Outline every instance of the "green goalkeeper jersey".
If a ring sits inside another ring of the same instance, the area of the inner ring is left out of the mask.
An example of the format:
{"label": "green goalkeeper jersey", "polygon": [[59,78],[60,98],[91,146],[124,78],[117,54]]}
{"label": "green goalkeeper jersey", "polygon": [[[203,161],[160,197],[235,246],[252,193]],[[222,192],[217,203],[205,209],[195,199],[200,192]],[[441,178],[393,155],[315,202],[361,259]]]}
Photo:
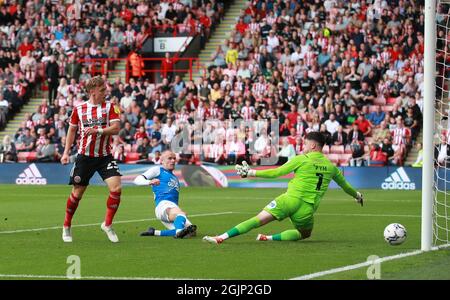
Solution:
{"label": "green goalkeeper jersey", "polygon": [[346,180],[339,169],[321,152],[310,152],[310,153],[299,155],[293,158],[278,168],[263,170],[257,170],[255,176],[265,178],[274,178],[286,175],[294,171],[294,178],[289,181],[287,195],[315,205],[318,205],[323,196],[327,190],[330,182],[334,180],[345,192],[353,197],[357,197],[357,192]]}

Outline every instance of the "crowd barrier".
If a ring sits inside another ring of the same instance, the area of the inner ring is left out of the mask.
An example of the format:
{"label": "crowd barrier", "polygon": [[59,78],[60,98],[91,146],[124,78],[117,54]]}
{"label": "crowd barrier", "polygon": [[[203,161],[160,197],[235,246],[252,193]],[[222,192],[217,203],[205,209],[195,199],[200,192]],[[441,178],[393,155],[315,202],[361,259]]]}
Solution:
{"label": "crowd barrier", "polygon": [[[286,188],[288,181],[293,177],[293,173],[276,179],[241,179],[236,173],[233,166],[197,165],[178,165],[174,174],[179,178],[181,186],[207,186],[241,188]],[[341,167],[342,171],[347,180],[357,189],[409,190],[420,190],[422,183],[421,168],[401,167]],[[67,184],[73,164],[66,165],[47,163],[32,163],[30,164],[0,164],[0,184],[35,185],[60,184]],[[122,177],[123,185],[132,185],[135,177],[154,165],[142,164],[124,164],[119,166]],[[100,185],[104,184],[97,173],[91,180],[90,185]],[[438,170],[439,178],[445,178],[444,170]],[[444,189],[445,180],[439,180],[438,185]],[[329,188],[339,188],[333,181]],[[256,169],[273,168],[270,166],[265,167],[257,167]]]}

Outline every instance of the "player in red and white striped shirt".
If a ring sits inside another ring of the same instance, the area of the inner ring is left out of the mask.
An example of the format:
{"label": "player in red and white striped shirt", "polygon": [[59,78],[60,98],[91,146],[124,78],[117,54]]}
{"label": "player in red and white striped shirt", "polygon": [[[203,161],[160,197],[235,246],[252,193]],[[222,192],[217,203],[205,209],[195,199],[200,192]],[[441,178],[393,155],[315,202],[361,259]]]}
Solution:
{"label": "player in red and white striped shirt", "polygon": [[106,87],[104,81],[99,75],[87,81],[86,88],[90,94],[90,99],[75,107],[70,118],[70,127],[67,134],[64,153],[61,159],[61,164],[67,164],[69,161],[69,152],[75,139],[78,128],[81,134],[79,144],[78,154],[71,172],[70,180],[70,184],[73,185],[72,192],[67,201],[66,212],[63,229],[62,237],[64,242],[72,242],[71,225],[72,218],[85,191],[93,175],[98,172],[109,188],[109,196],[107,200],[107,208],[105,220],[100,227],[107,235],[111,242],[118,242],[117,236],[112,228],[112,221],[120,203],[121,189],[121,175],[119,171],[117,163],[112,157],[110,141],[112,136],[118,134],[120,127],[120,110],[111,103],[105,100]]}

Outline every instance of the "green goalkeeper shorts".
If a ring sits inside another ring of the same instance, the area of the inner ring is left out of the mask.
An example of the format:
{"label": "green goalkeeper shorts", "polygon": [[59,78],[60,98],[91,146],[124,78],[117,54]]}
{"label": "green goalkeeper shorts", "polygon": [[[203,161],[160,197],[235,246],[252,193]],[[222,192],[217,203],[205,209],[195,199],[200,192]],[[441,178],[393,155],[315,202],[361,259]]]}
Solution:
{"label": "green goalkeeper shorts", "polygon": [[313,228],[314,220],[314,213],[316,209],[313,204],[305,202],[301,199],[295,198],[286,194],[282,194],[268,204],[264,209],[266,211],[275,217],[279,221],[283,220],[288,217],[296,229],[300,229],[309,230]]}

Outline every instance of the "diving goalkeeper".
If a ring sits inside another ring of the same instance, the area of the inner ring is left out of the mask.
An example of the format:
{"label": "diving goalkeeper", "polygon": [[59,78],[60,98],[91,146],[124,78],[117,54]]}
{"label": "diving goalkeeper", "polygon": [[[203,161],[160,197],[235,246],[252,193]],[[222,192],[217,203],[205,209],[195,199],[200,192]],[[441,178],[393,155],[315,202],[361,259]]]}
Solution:
{"label": "diving goalkeeper", "polygon": [[347,193],[354,198],[363,207],[363,196],[348,183],[338,168],[328,160],[322,151],[325,141],[324,136],[318,132],[311,132],[306,135],[304,151],[302,155],[297,156],[278,168],[266,170],[252,170],[245,161],[240,165],[236,165],[237,173],[243,178],[249,176],[267,178],[276,178],[294,172],[294,178],[289,182],[287,192],[279,196],[265,207],[258,215],[239,224],[219,236],[205,236],[202,240],[219,245],[225,240],[248,232],[253,229],[276,220],[280,221],[286,218],[290,219],[295,228],[273,235],[258,234],[257,241],[293,241],[305,239],[311,236],[314,221],[313,217],[332,179]]}

